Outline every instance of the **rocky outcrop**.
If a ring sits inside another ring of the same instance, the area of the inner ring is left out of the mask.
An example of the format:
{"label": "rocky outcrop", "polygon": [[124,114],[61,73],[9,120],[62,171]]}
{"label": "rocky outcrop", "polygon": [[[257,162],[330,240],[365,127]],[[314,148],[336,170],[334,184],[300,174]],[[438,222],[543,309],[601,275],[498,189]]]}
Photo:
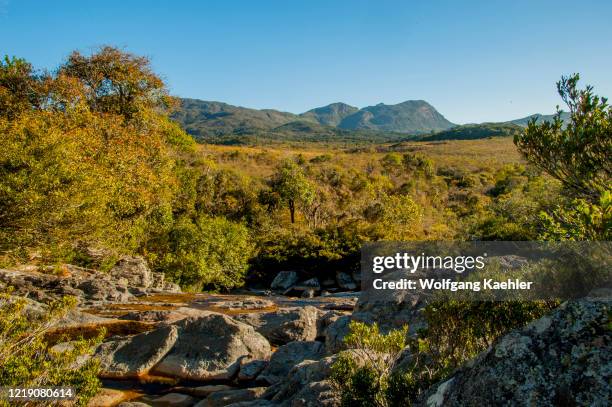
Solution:
{"label": "rocky outcrop", "polygon": [[143,258],[138,256],[129,256],[120,259],[116,266],[108,273],[99,272],[95,270],[69,265],[64,265],[59,269],[48,267],[25,267],[9,270],[0,268],[0,284],[14,287],[14,294],[32,299],[36,301],[48,303],[59,297],[68,295],[76,297],[81,304],[95,304],[127,302],[133,299],[135,295],[145,295],[151,290],[173,292],[180,292],[180,287],[173,283],[164,281],[163,274],[151,272]]}
{"label": "rocky outcrop", "polygon": [[165,356],[174,345],[178,337],[178,331],[176,327],[172,326],[159,328],[159,329],[130,337],[115,340],[107,342],[101,344],[96,351],[95,356],[99,358],[101,363],[101,376],[108,378],[135,378],[145,374]]}
{"label": "rocky outcrop", "polygon": [[[115,280],[124,279],[126,280],[128,285],[136,287],[149,288],[153,283],[153,279],[152,274],[145,259],[140,256],[125,256],[121,258],[109,272],[109,273]],[[157,277],[156,280],[160,280]]]}
{"label": "rocky outcrop", "polygon": [[483,405],[549,406],[570,405],[607,406],[612,397],[610,382],[612,375],[612,347],[610,325],[610,307],[612,300],[608,299],[587,299],[565,303],[551,314],[535,321],[522,329],[513,331],[499,339],[493,346],[443,382],[432,387],[420,403],[427,407],[448,406]]}
{"label": "rocky outcrop", "polygon": [[154,372],[163,375],[185,379],[202,381],[211,380],[227,380],[233,378],[238,372],[241,359],[245,357],[252,359],[268,359],[271,351],[268,341],[251,326],[234,320],[222,314],[213,313],[200,317],[189,317],[177,323],[178,333],[178,339],[170,351],[155,368]]}
{"label": "rocky outcrop", "polygon": [[252,326],[273,344],[282,345],[292,341],[313,341],[317,335],[317,322],[318,312],[316,308],[309,306],[302,307],[288,308],[268,313],[252,313],[236,316],[235,318]]}
{"label": "rocky outcrop", "polygon": [[328,380],[327,380],[331,373],[331,368],[336,359],[336,355],[318,360],[305,360],[290,369],[284,380],[270,387],[263,396],[276,404],[284,406],[336,406],[340,404],[336,394],[332,390]]}
{"label": "rocky outcrop", "polygon": [[320,360],[324,355],[324,347],[320,342],[312,341],[298,341],[291,342],[278,348],[272,356],[268,365],[257,378],[270,384],[274,384],[279,382],[286,377],[287,373],[297,364],[305,360]]}

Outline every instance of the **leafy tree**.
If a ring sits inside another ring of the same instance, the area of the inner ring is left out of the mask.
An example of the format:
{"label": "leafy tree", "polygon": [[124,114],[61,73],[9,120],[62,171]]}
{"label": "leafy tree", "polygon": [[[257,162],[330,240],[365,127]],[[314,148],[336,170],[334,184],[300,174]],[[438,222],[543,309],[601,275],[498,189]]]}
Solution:
{"label": "leafy tree", "polygon": [[17,115],[34,107],[39,107],[42,101],[41,92],[41,83],[40,79],[33,71],[32,65],[23,59],[5,56],[0,62],[0,115],[11,119],[17,116]]}
{"label": "leafy tree", "polygon": [[310,204],[314,199],[314,190],[310,182],[306,177],[302,168],[296,162],[289,160],[285,160],[282,164],[278,166],[276,172],[273,176],[271,182],[272,190],[278,194],[283,202],[285,202],[289,208],[291,223],[295,223],[295,215],[296,207],[302,205],[304,206]]}
{"label": "leafy tree", "polygon": [[104,46],[97,52],[89,56],[85,56],[76,51],[71,54],[66,62],[60,69],[60,75],[76,78],[83,84],[87,102],[92,111],[121,115],[129,120],[137,113],[152,109],[166,109],[174,103],[167,91],[163,82],[151,69],[147,58],[124,52],[114,47]]}
{"label": "leafy tree", "polygon": [[565,128],[559,109],[553,121],[537,124],[535,120],[531,121],[524,133],[515,137],[515,143],[523,155],[531,162],[561,182],[568,196],[555,210],[541,215],[545,230],[540,237],[545,239],[606,240],[611,237],[612,221],[612,210],[610,202],[612,171],[612,109],[607,103],[607,99],[595,95],[591,86],[578,90],[579,75],[575,74],[569,77],[563,77],[557,84],[559,94],[569,109],[570,119]]}
{"label": "leafy tree", "polygon": [[215,289],[229,289],[242,285],[253,249],[247,228],[240,224],[234,223],[222,217],[213,218],[202,216],[193,221],[188,218],[181,218],[173,226],[169,233],[162,235],[159,240],[150,242],[148,248],[151,252],[150,257],[154,267],[164,270],[172,279],[185,287],[200,290],[205,287]]}
{"label": "leafy tree", "polygon": [[558,91],[562,99],[569,108],[570,120],[565,127],[561,116],[562,110],[558,111],[553,121],[537,124],[536,120],[532,120],[525,131],[515,137],[515,143],[520,151],[529,161],[560,181],[567,190],[577,197],[586,199],[590,202],[597,202],[602,192],[610,188],[610,181],[612,177],[612,166],[610,160],[612,156],[612,109],[607,103],[607,99],[595,95],[591,86],[579,90],[577,86],[580,75],[576,74],[569,77],[563,77],[557,84]]}

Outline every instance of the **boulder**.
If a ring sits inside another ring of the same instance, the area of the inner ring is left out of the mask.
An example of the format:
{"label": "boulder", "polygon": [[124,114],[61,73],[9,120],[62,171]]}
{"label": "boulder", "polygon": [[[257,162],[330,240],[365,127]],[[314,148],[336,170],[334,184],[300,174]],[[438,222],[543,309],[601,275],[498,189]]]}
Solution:
{"label": "boulder", "polygon": [[153,281],[152,273],[147,264],[146,260],[140,256],[125,256],[120,259],[110,271],[109,274],[115,279],[127,279],[128,285],[136,287],[148,288],[152,285]]}
{"label": "boulder", "polygon": [[332,385],[330,381],[325,380],[323,381],[307,383],[291,400],[291,407],[339,407],[341,404],[339,395]]}
{"label": "boulder", "polygon": [[320,290],[321,286],[319,280],[315,277],[308,280],[302,282],[294,286],[293,288],[297,290],[305,290],[311,288],[316,290]]}
{"label": "boulder", "polygon": [[551,314],[535,321],[523,328],[511,332],[496,341],[493,346],[460,369],[449,378],[431,388],[421,400],[421,405],[434,406],[493,405],[541,405],[545,406],[564,405],[606,406],[612,398],[612,388],[609,383],[612,372],[612,344],[609,318],[611,301],[609,297],[604,300],[586,299],[565,303]]}
{"label": "boulder", "polygon": [[351,316],[340,316],[330,323],[327,327],[325,331],[325,348],[328,354],[334,354],[339,352],[344,349],[345,346],[343,341],[345,336],[349,333],[349,325],[351,320]]}
{"label": "boulder", "polygon": [[323,311],[319,312],[319,317],[317,321],[317,333],[316,337],[317,339],[321,338],[323,340],[325,339],[326,331],[329,325],[334,322],[340,317],[346,315],[341,311],[335,310],[329,311]]}
{"label": "boulder", "polygon": [[200,317],[190,317],[180,321],[175,325],[178,329],[178,338],[172,349],[155,368],[154,372],[158,374],[190,380],[228,380],[235,376],[239,369],[240,361],[244,356],[253,359],[267,359],[271,351],[269,342],[251,326],[234,320],[222,314],[211,313]]}
{"label": "boulder", "polygon": [[272,343],[277,345],[281,345],[293,341],[311,341],[316,338],[318,313],[317,309],[311,306],[300,307],[281,309],[275,312],[263,313],[253,313],[236,316],[235,318],[252,326]]}
{"label": "boulder", "polygon": [[256,388],[237,389],[217,392],[210,394],[207,398],[196,405],[196,407],[202,406],[203,407],[221,407],[230,405],[241,402],[252,401],[260,397],[265,392],[266,388],[264,387],[254,387]]}
{"label": "boulder", "polygon": [[194,405],[198,400],[188,395],[179,393],[168,393],[161,397],[152,400],[151,403],[153,407],[190,407]]}
{"label": "boulder", "polygon": [[280,382],[294,366],[305,360],[316,360],[321,359],[324,355],[324,347],[320,342],[312,341],[294,341],[280,347],[272,356],[268,365],[258,377],[258,379],[273,384]]}
{"label": "boulder", "polygon": [[[262,397],[269,399],[274,403],[285,405],[293,405],[292,402],[301,403],[296,405],[319,405],[307,402],[317,398],[316,393],[326,393],[328,389],[326,386],[317,386],[306,389],[310,384],[323,382],[327,380],[331,373],[331,367],[338,357],[335,355],[317,360],[305,360],[293,367],[283,379],[268,389]],[[321,394],[320,401],[328,399],[327,395]],[[301,399],[302,401],[296,400]]]}
{"label": "boulder", "polygon": [[357,285],[353,280],[350,275],[344,272],[338,272],[336,275],[336,281],[339,287],[343,289],[350,290],[355,290],[357,289]]}
{"label": "boulder", "polygon": [[284,291],[290,288],[298,282],[298,276],[297,272],[293,271],[281,271],[275,277],[271,284],[271,289],[273,290]]}
{"label": "boulder", "polygon": [[101,371],[100,376],[107,378],[135,378],[146,373],[164,357],[174,345],[178,336],[178,331],[176,327],[172,326],[166,326],[153,331],[147,332],[133,336],[103,343],[97,348],[95,356],[99,358],[101,363]]}
{"label": "boulder", "polygon": [[250,381],[255,379],[265,368],[268,364],[268,360],[250,360],[241,364],[240,369],[238,376],[238,380],[243,381]]}

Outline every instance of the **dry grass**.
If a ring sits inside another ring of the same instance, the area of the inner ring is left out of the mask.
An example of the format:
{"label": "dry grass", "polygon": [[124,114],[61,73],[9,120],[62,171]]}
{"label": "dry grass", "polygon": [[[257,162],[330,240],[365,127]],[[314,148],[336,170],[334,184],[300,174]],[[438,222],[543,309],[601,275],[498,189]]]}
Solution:
{"label": "dry grass", "polygon": [[508,137],[475,140],[463,140],[436,142],[407,142],[364,147],[323,146],[313,143],[296,146],[263,146],[259,147],[204,145],[199,146],[200,152],[219,167],[252,176],[266,177],[270,175],[280,160],[301,154],[307,161],[320,155],[330,155],[329,164],[345,168],[363,171],[369,163],[378,161],[389,151],[420,153],[433,160],[438,167],[446,166],[455,167],[471,172],[478,172],[484,170],[496,170],[507,164],[524,162],[513,143],[512,139]]}

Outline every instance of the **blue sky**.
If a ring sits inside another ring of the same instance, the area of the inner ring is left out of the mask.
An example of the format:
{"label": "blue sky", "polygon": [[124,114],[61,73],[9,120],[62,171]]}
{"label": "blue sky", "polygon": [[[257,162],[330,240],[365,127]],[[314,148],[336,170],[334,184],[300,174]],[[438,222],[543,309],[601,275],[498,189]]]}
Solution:
{"label": "blue sky", "polygon": [[396,103],[411,99],[426,99],[451,121],[458,123],[509,120],[537,112],[550,113],[559,102],[554,85],[562,74],[580,72],[584,82],[594,85],[599,94],[612,96],[612,1],[519,0],[503,1],[440,0],[422,1],[261,0],[173,1],[139,0],[71,1],[0,0],[0,53],[24,57],[38,67],[53,69],[74,49],[88,52],[103,44],[115,45],[132,52],[149,56],[156,71],[164,77],[174,94],[256,108],[273,108],[297,113],[339,100],[360,107],[381,103]]}

